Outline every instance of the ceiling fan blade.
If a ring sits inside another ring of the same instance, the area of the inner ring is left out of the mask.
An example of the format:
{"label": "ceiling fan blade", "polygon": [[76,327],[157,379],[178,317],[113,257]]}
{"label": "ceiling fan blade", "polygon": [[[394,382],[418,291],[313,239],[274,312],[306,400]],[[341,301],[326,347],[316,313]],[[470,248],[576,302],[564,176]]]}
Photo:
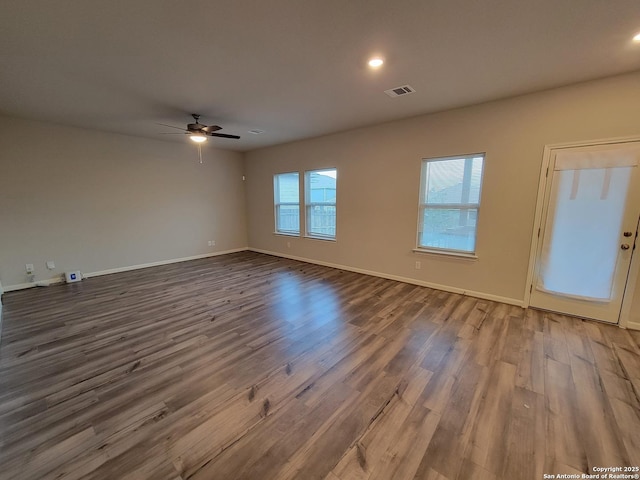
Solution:
{"label": "ceiling fan blade", "polygon": [[177,129],[184,131],[188,131],[183,128],[179,127],[177,127],[170,125],[159,123],[155,123],[158,125],[160,125],[172,128]]}
{"label": "ceiling fan blade", "polygon": [[240,136],[227,134],[213,133],[208,133],[209,136],[213,136],[218,137],[236,139],[240,139]]}
{"label": "ceiling fan blade", "polygon": [[213,126],[206,126],[201,130],[207,133],[211,133],[222,129],[222,127],[215,125],[211,125]]}

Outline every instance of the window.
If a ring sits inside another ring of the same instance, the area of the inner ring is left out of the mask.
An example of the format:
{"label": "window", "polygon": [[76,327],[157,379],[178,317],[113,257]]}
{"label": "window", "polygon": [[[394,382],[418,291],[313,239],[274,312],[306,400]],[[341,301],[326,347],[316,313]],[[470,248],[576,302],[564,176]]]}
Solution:
{"label": "window", "polygon": [[421,178],[418,231],[418,249],[437,251],[459,252],[465,254],[475,254],[476,232],[480,200],[484,154],[430,159],[423,160]]}
{"label": "window", "polygon": [[335,239],[336,235],[336,187],[337,169],[327,169],[325,170],[307,171],[305,174],[305,195],[306,217],[306,235],[312,237],[320,238]]}
{"label": "window", "polygon": [[275,229],[277,233],[296,235],[300,235],[299,174],[296,172],[291,173],[275,174],[274,179]]}

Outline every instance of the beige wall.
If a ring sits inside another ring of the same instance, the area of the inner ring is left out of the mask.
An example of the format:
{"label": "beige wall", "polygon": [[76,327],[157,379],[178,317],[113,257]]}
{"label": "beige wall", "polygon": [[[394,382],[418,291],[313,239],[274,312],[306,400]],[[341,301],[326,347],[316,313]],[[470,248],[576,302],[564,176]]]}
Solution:
{"label": "beige wall", "polygon": [[[78,270],[87,273],[247,247],[242,154],[213,148],[209,145],[203,149],[204,164],[199,164],[195,145],[152,140],[52,125],[0,116],[0,280],[6,289],[26,282],[25,263],[34,263],[36,270],[36,280],[44,280],[69,270]],[[47,260],[55,260],[56,268],[52,273],[44,267]],[[207,240],[216,240],[216,247],[208,247]]]}
{"label": "beige wall", "polygon": [[[640,134],[640,74],[636,73],[544,92],[390,123],[254,151],[246,154],[247,193],[249,244],[252,248],[370,271],[520,301],[524,295],[538,183],[544,145],[548,144],[634,135]],[[485,170],[477,242],[478,261],[415,253],[419,175],[422,158],[453,155],[486,151]],[[331,242],[274,235],[272,177],[275,173],[335,166],[338,170],[338,209],[337,242]],[[408,97],[389,101],[389,109],[395,108],[393,102],[411,101]],[[421,262],[421,270],[414,269],[416,260]]]}

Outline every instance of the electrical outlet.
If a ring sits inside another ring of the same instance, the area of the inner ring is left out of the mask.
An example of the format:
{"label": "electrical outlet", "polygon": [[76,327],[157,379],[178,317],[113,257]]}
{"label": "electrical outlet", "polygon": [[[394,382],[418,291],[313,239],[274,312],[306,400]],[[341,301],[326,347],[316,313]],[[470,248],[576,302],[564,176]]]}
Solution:
{"label": "electrical outlet", "polygon": [[212,240],[211,242],[211,246],[215,246],[216,244],[215,240]]}
{"label": "electrical outlet", "polygon": [[27,264],[25,265],[26,273],[29,274],[33,274],[34,272],[34,265],[32,264]]}
{"label": "electrical outlet", "polygon": [[291,246],[291,244],[288,240],[287,244],[287,248],[290,248]]}
{"label": "electrical outlet", "polygon": [[46,264],[47,269],[51,270],[55,269],[55,265],[54,261],[47,261]]}
{"label": "electrical outlet", "polygon": [[212,241],[210,240],[207,242],[208,246],[212,246]]}
{"label": "electrical outlet", "polygon": [[416,261],[415,264],[415,269],[420,270],[421,268],[421,263],[420,261]]}

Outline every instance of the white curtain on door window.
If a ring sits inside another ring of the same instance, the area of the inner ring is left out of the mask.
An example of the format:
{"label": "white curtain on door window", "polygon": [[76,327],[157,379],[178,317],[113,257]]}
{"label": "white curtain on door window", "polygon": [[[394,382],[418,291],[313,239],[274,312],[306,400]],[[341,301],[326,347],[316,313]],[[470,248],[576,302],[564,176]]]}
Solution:
{"label": "white curtain on door window", "polygon": [[636,145],[630,146],[603,146],[597,151],[580,151],[576,149],[556,152],[552,186],[544,234],[540,268],[536,289],[546,292],[585,300],[604,302],[610,300],[619,247],[619,240],[626,196],[631,172],[639,164],[640,150]]}
{"label": "white curtain on door window", "polygon": [[573,149],[560,150],[556,152],[554,170],[573,170],[611,168],[617,167],[636,166],[640,163],[640,146],[636,143],[623,144],[605,145],[595,147],[589,147]]}

